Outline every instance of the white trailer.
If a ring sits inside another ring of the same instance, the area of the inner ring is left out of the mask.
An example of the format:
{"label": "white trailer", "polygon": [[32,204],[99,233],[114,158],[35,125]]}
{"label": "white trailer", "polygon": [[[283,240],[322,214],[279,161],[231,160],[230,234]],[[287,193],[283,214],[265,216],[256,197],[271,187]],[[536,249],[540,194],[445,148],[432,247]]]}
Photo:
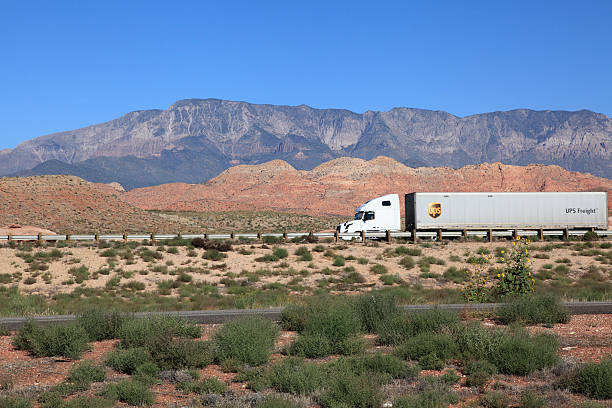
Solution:
{"label": "white trailer", "polygon": [[607,192],[505,192],[441,193],[413,193],[405,195],[405,203],[406,217],[405,226],[407,230],[440,229],[446,230],[481,229],[551,229],[566,228],[570,229],[583,228],[608,229]]}
{"label": "white trailer", "polygon": [[[523,229],[575,229],[579,228],[608,229],[607,192],[490,192],[458,193],[436,192],[433,193],[413,193],[405,194],[405,227],[407,231],[418,230]],[[389,194],[370,200],[357,208],[354,219],[337,225],[337,233],[347,233],[393,231],[401,231],[400,206],[398,194]]]}

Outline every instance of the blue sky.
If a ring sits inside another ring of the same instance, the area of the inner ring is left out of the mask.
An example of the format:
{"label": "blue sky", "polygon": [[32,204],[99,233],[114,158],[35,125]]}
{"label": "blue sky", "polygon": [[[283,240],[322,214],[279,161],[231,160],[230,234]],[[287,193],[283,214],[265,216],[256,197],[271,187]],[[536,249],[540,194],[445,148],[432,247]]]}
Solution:
{"label": "blue sky", "polygon": [[3,1],[0,17],[0,148],[10,148],[27,139],[110,120],[137,109],[167,109],[174,101],[189,98],[215,98],[262,103],[297,105],[304,104],[319,108],[344,108],[359,112],[403,106],[447,111],[458,116],[517,108],[578,110],[585,109],[612,115],[612,1],[541,1],[331,2],[243,1],[210,2],[198,1],[163,2],[151,1]]}

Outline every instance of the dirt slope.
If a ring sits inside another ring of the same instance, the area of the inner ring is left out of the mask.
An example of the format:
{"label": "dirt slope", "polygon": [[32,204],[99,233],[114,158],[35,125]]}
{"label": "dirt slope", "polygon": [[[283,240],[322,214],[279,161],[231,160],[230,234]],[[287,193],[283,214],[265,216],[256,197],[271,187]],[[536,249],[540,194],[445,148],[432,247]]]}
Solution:
{"label": "dirt slope", "polygon": [[119,191],[105,185],[100,186],[73,176],[36,176],[23,178],[0,178],[0,226],[8,226],[13,224],[30,225],[64,234],[69,233],[119,232],[180,231],[179,224],[167,221],[118,199]]}
{"label": "dirt slope", "polygon": [[388,193],[442,191],[612,191],[612,180],[581,173],[567,171],[560,167],[540,165],[518,166],[490,163],[454,169],[445,167],[435,168],[410,168],[392,159],[380,156],[369,161],[353,158],[342,158],[329,161],[309,171],[298,171],[284,161],[276,160],[259,165],[241,165],[230,168],[205,184],[188,185],[182,182],[132,190],[121,195],[122,199],[133,205],[144,209],[210,211],[261,209],[294,211],[315,214],[351,214],[356,207],[371,198]]}

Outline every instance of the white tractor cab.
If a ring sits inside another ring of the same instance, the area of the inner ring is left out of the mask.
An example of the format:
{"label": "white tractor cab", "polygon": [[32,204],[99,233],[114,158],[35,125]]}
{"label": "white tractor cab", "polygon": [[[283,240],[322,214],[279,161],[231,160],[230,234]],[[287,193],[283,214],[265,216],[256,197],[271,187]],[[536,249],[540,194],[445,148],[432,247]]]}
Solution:
{"label": "white tractor cab", "polygon": [[[389,194],[371,200],[363,204],[357,209],[353,220],[339,224],[336,229],[338,233],[352,233],[364,231],[370,232],[398,231],[401,229],[400,208],[399,196],[396,194]],[[347,240],[350,238],[342,238]]]}

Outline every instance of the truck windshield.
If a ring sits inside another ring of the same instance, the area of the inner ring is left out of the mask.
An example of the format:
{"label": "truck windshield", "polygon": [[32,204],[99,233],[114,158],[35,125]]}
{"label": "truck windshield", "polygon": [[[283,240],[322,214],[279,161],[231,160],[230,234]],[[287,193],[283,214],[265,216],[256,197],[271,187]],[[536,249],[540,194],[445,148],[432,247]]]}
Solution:
{"label": "truck windshield", "polygon": [[356,213],[354,218],[355,220],[359,220],[363,219],[364,213],[363,211],[360,211]]}

